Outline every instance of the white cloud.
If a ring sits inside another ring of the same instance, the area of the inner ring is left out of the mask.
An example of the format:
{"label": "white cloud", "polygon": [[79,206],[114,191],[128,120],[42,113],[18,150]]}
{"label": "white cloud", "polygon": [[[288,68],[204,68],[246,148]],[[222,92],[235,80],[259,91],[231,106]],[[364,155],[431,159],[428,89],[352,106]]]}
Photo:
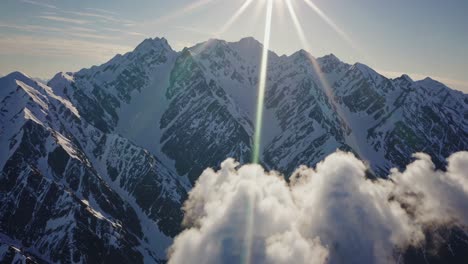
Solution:
{"label": "white cloud", "polygon": [[[121,17],[114,17],[113,15],[107,14],[89,12],[71,11],[64,11],[64,14],[65,13],[80,17],[84,19],[100,20],[102,22],[111,22],[119,24],[134,24],[135,22],[131,20],[124,19]],[[94,21],[89,21],[92,22]]]}
{"label": "white cloud", "polygon": [[98,31],[95,29],[83,27],[76,26],[72,26],[68,28],[65,30],[72,31],[81,32],[85,32],[94,33]]}
{"label": "white cloud", "polygon": [[56,27],[45,26],[31,25],[21,25],[4,23],[0,22],[0,28],[6,28],[13,29],[30,32],[35,32],[39,31],[48,32],[61,32],[64,30]]}
{"label": "white cloud", "polygon": [[108,10],[97,8],[86,8],[86,10],[94,11],[97,12],[107,14],[118,16],[119,16],[119,13]]}
{"label": "white cloud", "polygon": [[[322,263],[328,254],[326,250],[316,238],[303,237],[296,222],[290,220],[299,217],[300,212],[296,207],[292,196],[285,181],[276,174],[265,174],[260,166],[248,165],[236,170],[237,163],[228,158],[222,165],[222,169],[217,173],[210,169],[204,172],[191,194],[190,199],[185,205],[186,216],[185,220],[186,224],[195,227],[185,231],[176,238],[170,263],[186,263],[189,258],[191,263],[240,263],[243,258],[252,258],[256,260],[252,263],[260,263],[277,259],[277,254],[281,253],[281,257],[277,263],[292,263],[291,261],[299,258],[310,260],[309,256],[314,256],[316,263]],[[248,204],[251,204],[250,211]]]}
{"label": "white cloud", "polygon": [[121,45],[95,41],[70,38],[46,37],[35,37],[23,35],[17,35],[13,36],[4,36],[0,37],[0,54],[5,55],[11,55],[15,54],[20,55],[45,56],[57,56],[62,57],[66,56],[75,57],[77,56],[102,60],[106,60],[114,56],[119,53],[121,54],[129,51],[133,49],[132,47]]}
{"label": "white cloud", "polygon": [[105,31],[121,33],[133,36],[144,36],[146,35],[138,32],[122,30],[121,29],[106,27],[108,28],[101,28],[101,30]]}
{"label": "white cloud", "polygon": [[26,25],[7,24],[0,22],[0,29],[2,28],[15,29],[19,31],[30,32],[39,33],[37,32],[46,33],[59,33],[63,35],[68,35],[76,37],[85,38],[102,39],[111,40],[115,40],[121,36],[113,33],[111,36],[111,32],[124,34],[130,36],[134,36],[138,37],[145,36],[144,34],[137,32],[130,31],[118,29],[107,27],[100,28],[100,30],[108,34],[99,33],[99,31],[95,29],[83,27],[75,26],[68,26],[61,28],[54,27],[48,26]]}
{"label": "white cloud", "polygon": [[174,243],[169,252],[169,263],[173,264],[190,262],[199,263],[283,263],[395,263],[399,253],[410,245],[418,245],[424,238],[424,229],[430,225],[468,224],[468,210],[466,203],[468,196],[468,152],[462,152],[452,155],[448,160],[447,172],[436,171],[429,157],[424,154],[415,154],[417,160],[410,164],[404,172],[392,171],[388,180],[369,180],[365,178],[366,166],[351,154],[339,152],[331,155],[313,169],[302,167],[295,172],[289,184],[276,172],[265,172],[259,165],[247,165],[240,167],[231,159],[225,160],[218,172],[208,169],[200,176],[184,207],[186,214],[184,222],[187,229],[174,239]]}
{"label": "white cloud", "polygon": [[53,21],[63,22],[75,24],[82,25],[89,23],[89,21],[85,20],[78,19],[74,19],[60,16],[44,15],[42,16],[37,16],[40,18]]}
{"label": "white cloud", "polygon": [[30,0],[21,0],[21,2],[30,4],[43,7],[53,9],[58,9],[55,5],[49,4],[42,2]]}
{"label": "white cloud", "polygon": [[415,162],[411,163],[403,173],[394,170],[390,176],[395,183],[394,194],[397,200],[403,204],[410,205],[411,213],[415,215],[417,224],[445,224],[455,222],[468,224],[468,169],[468,152],[459,152],[451,156],[448,160],[447,172],[434,171],[435,167],[431,160],[430,156],[420,153],[414,155],[417,159]]}

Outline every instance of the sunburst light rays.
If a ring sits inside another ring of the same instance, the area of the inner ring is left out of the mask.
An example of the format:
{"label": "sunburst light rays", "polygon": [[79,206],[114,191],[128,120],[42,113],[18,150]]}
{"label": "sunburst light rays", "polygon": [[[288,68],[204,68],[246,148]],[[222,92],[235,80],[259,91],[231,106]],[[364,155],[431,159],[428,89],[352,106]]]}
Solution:
{"label": "sunburst light rays", "polygon": [[[242,0],[238,9],[227,20],[218,31],[214,31],[212,34],[216,39],[229,30],[250,7],[257,11],[266,10],[263,46],[258,75],[258,84],[256,112],[252,152],[252,163],[259,163],[260,159],[262,129],[265,93],[268,77],[268,58],[272,23],[273,9],[276,8],[286,9],[289,14],[300,40],[301,44],[305,50],[310,51],[309,42],[307,41],[303,26],[299,20],[298,14],[296,13],[293,0]],[[303,0],[304,4],[309,7],[346,42],[356,50],[350,37],[326,14],[311,0]],[[331,103],[335,105],[333,93],[332,89],[327,78],[322,72],[321,68],[316,59],[307,53],[314,74],[317,80],[323,88]],[[159,19],[159,21],[173,18],[185,15],[195,10],[208,5],[218,0],[198,0],[184,7],[178,11],[172,13]],[[193,52],[199,53],[206,49],[212,41],[208,41],[199,45]]]}
{"label": "sunburst light rays", "polygon": [[237,20],[246,10],[254,1],[255,0],[245,0],[241,7],[239,9],[223,26],[216,34],[218,36],[222,34],[228,30]]}
{"label": "sunburst light rays", "polygon": [[310,8],[314,10],[316,14],[320,17],[337,33],[345,40],[351,45],[354,47],[353,42],[349,36],[339,27],[334,23],[332,19],[331,19],[315,4],[310,0],[304,0],[304,1]]}
{"label": "sunburst light rays", "polygon": [[181,16],[186,15],[193,11],[202,7],[206,6],[215,1],[216,0],[199,0],[191,3],[175,11],[164,16],[160,17],[157,19],[149,22],[148,25],[152,25],[161,23],[167,21],[168,21]]}
{"label": "sunburst light rays", "polygon": [[[300,39],[302,45],[306,50],[310,50],[307,40],[306,40],[304,31],[293,6],[291,0],[285,0],[287,8],[297,32],[298,35]],[[313,67],[313,69],[317,76],[321,84],[325,89],[325,91],[330,98],[332,97],[331,92],[332,94],[331,88],[328,82],[325,77],[322,73],[320,67],[317,62],[315,58],[312,58],[308,53],[307,55]]]}
{"label": "sunburst light rays", "polygon": [[354,42],[348,34],[342,29],[326,14],[311,0],[304,0],[304,1],[321,19],[327,24],[352,48],[361,55],[365,55],[361,49],[356,45],[355,46]]}
{"label": "sunburst light rays", "polygon": [[[317,76],[320,83],[323,88],[326,95],[329,101],[333,106],[334,110],[338,113],[338,115],[347,126],[349,126],[348,120],[346,119],[346,115],[341,111],[334,98],[334,93],[332,88],[329,82],[322,72],[321,68],[316,59],[307,54],[312,65],[312,67]],[[293,6],[291,0],[285,0],[287,8],[300,39],[301,42],[305,49],[309,50],[308,42],[305,37],[304,31],[300,22],[297,16]],[[303,0],[306,2],[310,3],[311,7],[313,7],[316,12],[331,25],[334,25],[335,30],[340,31],[332,21],[317,7],[309,0]],[[351,134],[349,138],[353,146],[357,149],[358,153],[362,154],[360,147],[354,135]]]}
{"label": "sunburst light rays", "polygon": [[[267,0],[266,18],[265,19],[264,43],[262,53],[259,77],[258,92],[257,111],[255,128],[254,143],[252,162],[254,163],[258,163],[260,150],[263,113],[264,97],[267,79],[268,57],[271,32],[271,27],[273,7],[273,0]],[[247,204],[246,224],[245,235],[245,242],[242,257],[242,263],[251,264],[253,239],[253,225],[254,221],[253,208],[254,193],[249,193]]]}
{"label": "sunburst light rays", "polygon": [[267,0],[267,5],[265,25],[264,38],[260,69],[258,89],[256,117],[255,127],[254,144],[252,162],[254,163],[258,163],[259,159],[261,140],[261,134],[263,117],[263,113],[264,99],[267,79],[268,59],[269,48],[271,32],[271,28],[273,5],[273,0]]}

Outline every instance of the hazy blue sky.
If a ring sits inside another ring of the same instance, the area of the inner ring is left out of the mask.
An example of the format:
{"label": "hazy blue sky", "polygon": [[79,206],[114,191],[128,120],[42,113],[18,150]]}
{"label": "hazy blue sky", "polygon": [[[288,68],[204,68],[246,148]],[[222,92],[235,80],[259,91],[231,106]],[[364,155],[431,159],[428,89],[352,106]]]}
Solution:
{"label": "hazy blue sky", "polygon": [[[0,76],[19,69],[32,76],[49,78],[58,71],[75,71],[81,68],[105,62],[116,54],[132,50],[139,42],[148,37],[166,37],[174,49],[178,50],[213,37],[234,41],[246,36],[252,36],[261,41],[263,37],[265,0],[255,0],[241,17],[226,31],[220,35],[216,34],[246,0],[143,0],[139,1],[119,0],[0,0]],[[451,86],[468,92],[468,0],[316,0],[312,1],[352,40],[347,41],[301,0],[292,0],[309,44],[308,50],[315,56],[333,53],[342,60],[351,63],[358,61],[367,64],[385,75],[392,77],[405,72],[417,80],[429,75]],[[283,0],[276,0],[272,28],[271,49],[279,54],[290,54],[299,49],[303,48]]]}

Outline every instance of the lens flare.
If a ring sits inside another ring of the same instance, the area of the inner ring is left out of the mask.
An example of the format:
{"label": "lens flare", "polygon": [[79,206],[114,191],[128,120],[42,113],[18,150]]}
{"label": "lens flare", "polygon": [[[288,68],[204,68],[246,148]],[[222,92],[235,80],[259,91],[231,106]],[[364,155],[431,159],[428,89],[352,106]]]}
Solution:
{"label": "lens flare", "polygon": [[[255,10],[259,11],[266,6],[265,28],[259,75],[255,129],[253,141],[252,163],[259,163],[260,159],[262,129],[265,92],[267,83],[268,60],[273,12],[274,6],[283,10],[284,3],[285,4],[295,27],[302,45],[306,50],[310,50],[303,28],[294,9],[292,0],[262,0],[257,2]],[[313,70],[325,93],[337,112],[341,112],[334,101],[333,91],[327,79],[322,72],[317,60],[307,53],[306,55],[311,63]],[[311,0],[304,0],[304,3],[308,6],[340,36],[357,51],[359,51],[353,43],[350,37],[339,27]],[[154,24],[188,14],[193,11],[208,5],[217,0],[199,0],[185,6],[179,10],[162,17],[152,22]],[[253,0],[244,0],[240,7],[217,32],[211,33],[215,37],[219,37],[223,34],[236,22],[255,1]],[[192,52],[199,53],[206,49],[213,40],[210,40],[197,46]],[[338,113],[341,117],[345,116]]]}
{"label": "lens flare", "polygon": [[269,48],[271,31],[271,25],[273,5],[273,0],[267,0],[267,6],[265,28],[263,46],[259,78],[256,118],[255,128],[254,143],[252,162],[257,163],[259,162],[260,150],[261,138],[263,115],[264,99],[267,79],[268,59]]}
{"label": "lens flare", "polygon": [[[262,125],[263,117],[264,97],[267,79],[268,58],[271,30],[271,26],[273,7],[273,0],[267,0],[267,5],[263,46],[259,79],[258,91],[257,112],[255,128],[254,145],[252,161],[254,163],[258,163],[260,150]],[[250,264],[252,256],[253,234],[254,214],[253,216],[254,193],[249,193],[249,198],[247,202],[247,206],[245,238],[245,242],[241,262],[246,264]]]}
{"label": "lens flare", "polygon": [[[334,23],[332,19],[327,16],[319,7],[310,0],[304,0],[305,3],[313,10],[314,10],[317,15],[323,20],[339,35],[353,48],[358,51],[359,51],[349,36],[339,27]],[[288,1],[290,0],[285,0]]]}
{"label": "lens flare", "polygon": [[[336,102],[334,97],[334,93],[332,88],[327,79],[322,72],[320,65],[317,62],[311,55],[307,54],[308,57],[312,65],[312,67],[317,76],[319,81],[324,89],[325,94],[340,118],[348,127],[349,123],[345,115]],[[290,0],[285,0],[287,8],[295,27],[298,34],[301,42],[305,49],[309,50],[308,42],[305,37],[304,31],[300,23],[293,6]],[[354,135],[350,133],[349,139],[354,148],[362,158],[365,158],[358,142]],[[319,8],[316,9],[321,12]]]}
{"label": "lens flare", "polygon": [[252,254],[253,236],[254,232],[253,228],[254,224],[254,210],[253,206],[255,202],[255,194],[251,192],[247,193],[248,197],[246,212],[246,224],[245,229],[244,240],[245,242],[243,246],[244,246],[241,257],[241,263],[247,264],[251,264]]}
{"label": "lens flare", "polygon": [[[301,42],[301,43],[306,50],[310,50],[310,48],[308,44],[308,42],[305,37],[304,31],[300,23],[293,6],[291,2],[291,0],[285,0],[287,8],[295,27]],[[321,84],[324,88],[326,93],[329,98],[333,98],[332,94],[332,90],[331,87],[323,74],[315,58],[312,58],[308,53],[307,55],[313,67],[313,69],[317,76]]]}
{"label": "lens flare", "polygon": [[235,14],[227,21],[216,35],[218,36],[222,34],[228,30],[237,20],[245,11],[251,4],[254,1],[252,0],[245,0],[245,1],[243,4]]}
{"label": "lens flare", "polygon": [[181,16],[186,15],[193,11],[197,9],[205,6],[213,2],[215,0],[197,0],[199,1],[192,2],[192,3],[185,6],[181,9],[175,11],[164,16],[157,18],[157,19],[143,24],[152,25],[153,25],[168,21]]}

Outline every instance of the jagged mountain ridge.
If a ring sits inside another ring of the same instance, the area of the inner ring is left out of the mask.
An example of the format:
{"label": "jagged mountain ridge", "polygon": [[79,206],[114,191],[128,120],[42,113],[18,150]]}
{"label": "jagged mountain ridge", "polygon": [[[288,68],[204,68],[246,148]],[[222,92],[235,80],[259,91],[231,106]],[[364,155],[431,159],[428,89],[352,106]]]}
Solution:
{"label": "jagged mountain ridge", "polygon": [[[439,82],[428,79],[416,82],[405,76],[395,79],[388,79],[362,64],[349,65],[330,55],[317,59],[303,50],[289,56],[278,56],[273,51],[269,53],[268,79],[266,92],[265,127],[262,138],[262,161],[268,167],[288,173],[301,164],[311,165],[338,148],[354,151],[361,159],[368,160],[375,172],[383,174],[392,167],[402,167],[413,152],[424,151],[432,155],[437,164],[443,164],[446,156],[456,150],[467,149],[467,95],[450,89]],[[179,175],[188,175],[192,182],[205,167],[217,165],[223,158],[230,155],[244,162],[250,161],[251,144],[255,115],[261,44],[253,38],[246,38],[232,44],[221,40],[210,40],[179,52],[172,50],[166,39],[146,40],[132,52],[115,58],[108,63],[61,78],[57,75],[49,84],[56,89],[61,89],[57,82],[68,83],[71,99],[80,109],[80,100],[95,100],[103,103],[101,109],[83,106],[80,112],[93,123],[109,131],[115,131],[136,142],[156,155],[163,156],[174,162]],[[151,90],[154,97],[144,104],[136,97]],[[206,118],[201,114],[220,108],[222,113]],[[200,149],[200,145],[206,146],[211,139],[218,145]],[[225,124],[233,132],[227,133],[221,128]],[[414,120],[419,118],[422,124],[414,124]],[[206,142],[199,141],[205,137],[210,139]],[[81,93],[85,90],[89,91],[85,97]],[[428,114],[420,119],[422,111]],[[99,111],[105,114],[93,117]]]}
{"label": "jagged mountain ridge", "polygon": [[[210,40],[179,52],[174,51],[164,39],[146,39],[134,51],[115,57],[107,63],[74,73],[59,73],[45,86],[20,73],[14,73],[0,79],[0,95],[1,99],[0,164],[2,170],[0,200],[4,201],[0,232],[5,238],[0,240],[10,249],[19,248],[20,256],[32,255],[48,262],[67,261],[74,257],[85,262],[111,262],[103,256],[123,259],[127,262],[157,261],[165,258],[165,250],[179,230],[182,217],[180,209],[190,186],[205,168],[216,166],[227,157],[233,157],[246,164],[251,158],[260,58],[262,45],[253,38],[246,38],[234,43],[218,40]],[[302,50],[288,57],[269,52],[268,79],[265,100],[264,130],[262,136],[262,163],[287,175],[301,164],[312,165],[337,149],[349,150],[368,161],[377,177],[392,168],[404,166],[414,152],[423,151],[429,153],[439,165],[452,152],[468,149],[468,96],[430,79],[415,82],[406,76],[395,79],[387,79],[363,64],[348,65],[331,54],[317,59]],[[43,216],[24,223],[31,228],[26,231],[15,230],[13,223],[25,215],[49,215],[53,219],[63,219],[65,212],[72,212],[68,220],[51,227]],[[15,207],[18,201],[34,204],[17,213]],[[94,241],[90,247],[77,248],[81,240]],[[61,237],[60,243],[54,244],[48,240],[52,237]],[[78,222],[80,227],[64,228]],[[63,251],[57,249],[62,244],[67,245]]]}
{"label": "jagged mountain ridge", "polygon": [[0,143],[2,151],[1,159],[2,173],[0,179],[0,231],[2,244],[13,247],[47,262],[103,262],[122,261],[130,263],[159,261],[165,259],[165,249],[171,242],[171,237],[177,234],[182,217],[179,208],[186,197],[186,188],[179,182],[178,178],[155,157],[126,139],[114,134],[106,134],[85,122],[76,109],[69,101],[53,93],[51,88],[36,82],[17,71],[1,79],[2,91]]}

